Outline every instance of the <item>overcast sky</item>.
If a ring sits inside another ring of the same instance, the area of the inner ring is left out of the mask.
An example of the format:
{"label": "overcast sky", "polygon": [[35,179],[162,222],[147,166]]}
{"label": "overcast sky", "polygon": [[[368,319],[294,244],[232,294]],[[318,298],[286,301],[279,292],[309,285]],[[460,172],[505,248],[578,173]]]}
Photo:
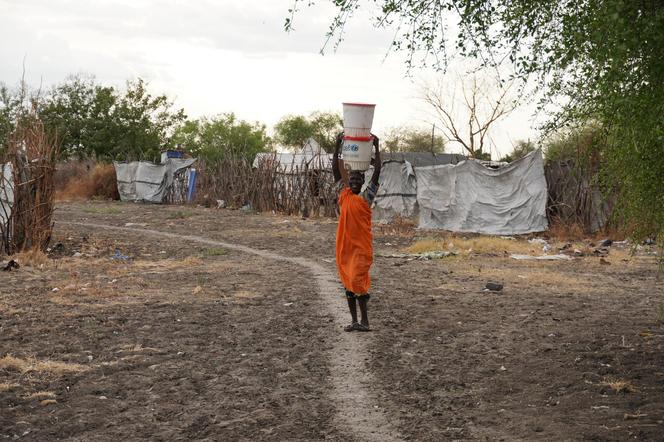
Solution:
{"label": "overcast sky", "polygon": [[[93,73],[101,83],[122,86],[126,80],[140,76],[148,80],[154,93],[167,93],[191,118],[233,111],[240,118],[272,125],[286,114],[306,114],[318,110],[340,111],[342,101],[361,101],[377,103],[373,130],[380,136],[388,127],[406,125],[431,127],[432,120],[421,100],[418,84],[437,77],[432,71],[416,70],[407,77],[403,54],[392,53],[385,57],[394,33],[374,29],[365,16],[356,17],[347,27],[347,37],[335,53],[331,48],[323,56],[319,53],[334,11],[323,0],[313,9],[304,9],[296,16],[295,31],[287,34],[282,27],[293,0],[0,0],[0,81],[10,85],[18,84],[25,57],[26,77],[30,84],[48,86],[62,81],[69,73]],[[531,106],[524,106],[502,122],[493,136],[496,146],[493,150],[494,157],[509,152],[517,140],[536,137]]]}

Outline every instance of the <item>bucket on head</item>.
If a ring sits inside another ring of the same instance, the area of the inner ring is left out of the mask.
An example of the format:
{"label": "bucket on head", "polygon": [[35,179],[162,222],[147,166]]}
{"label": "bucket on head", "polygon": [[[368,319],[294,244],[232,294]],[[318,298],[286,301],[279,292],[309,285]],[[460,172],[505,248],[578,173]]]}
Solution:
{"label": "bucket on head", "polygon": [[353,137],[369,137],[372,125],[375,107],[375,104],[354,103],[343,103],[343,113],[344,131],[345,135]]}
{"label": "bucket on head", "polygon": [[359,170],[363,171],[369,169],[371,161],[373,145],[373,136],[360,137],[346,136],[343,139],[342,155],[344,163],[350,166],[351,170]]}

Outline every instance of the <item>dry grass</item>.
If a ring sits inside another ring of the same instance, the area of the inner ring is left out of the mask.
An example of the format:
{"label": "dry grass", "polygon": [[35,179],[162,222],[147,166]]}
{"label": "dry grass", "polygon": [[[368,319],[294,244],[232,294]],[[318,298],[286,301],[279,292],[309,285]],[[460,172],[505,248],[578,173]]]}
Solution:
{"label": "dry grass", "polygon": [[14,357],[10,355],[7,355],[0,360],[0,368],[9,371],[16,371],[22,373],[32,372],[47,373],[58,375],[81,372],[86,370],[86,367],[79,364],[47,360],[43,361],[38,361],[34,359],[22,359]]}
{"label": "dry grass", "polygon": [[47,391],[39,391],[26,396],[25,397],[26,400],[41,400],[39,401],[50,399],[55,399],[57,395],[53,392]]}
{"label": "dry grass", "polygon": [[42,267],[50,263],[48,256],[42,251],[38,249],[34,249],[26,251],[20,252],[11,257],[10,259],[14,259],[16,261],[22,266],[34,267],[35,268]]}
{"label": "dry grass", "polygon": [[15,383],[0,383],[0,393],[9,391],[15,388],[20,387],[20,385]]}
{"label": "dry grass", "polygon": [[61,200],[72,200],[97,198],[118,200],[119,196],[114,166],[110,164],[99,164],[92,166],[86,162],[80,169],[78,173],[70,177],[70,179],[60,185],[56,192],[56,199]]}
{"label": "dry grass", "polygon": [[664,304],[660,304],[655,307],[655,318],[658,323],[663,324],[664,324]]}
{"label": "dry grass", "polygon": [[455,251],[462,255],[471,253],[478,254],[495,254],[516,253],[527,254],[541,251],[541,247],[537,244],[531,244],[523,240],[512,240],[499,237],[489,236],[481,236],[466,239],[450,235],[440,239],[428,239],[420,240],[411,245],[407,250],[410,253],[421,253],[437,251]]}
{"label": "dry grass", "polygon": [[45,399],[47,400],[42,400],[39,405],[46,406],[58,403],[57,402],[57,400],[53,399]]}
{"label": "dry grass", "polygon": [[616,393],[633,393],[639,391],[630,381],[626,380],[612,378],[608,378],[603,381],[600,385],[608,387]]}
{"label": "dry grass", "polygon": [[584,230],[583,225],[576,223],[572,223],[554,222],[549,227],[548,233],[549,237],[554,238],[559,241],[578,241],[582,240],[588,236]]}
{"label": "dry grass", "polygon": [[[199,266],[203,264],[204,263],[202,259],[196,256],[188,256],[181,261],[182,265],[187,266]],[[204,255],[207,256],[209,255]]]}

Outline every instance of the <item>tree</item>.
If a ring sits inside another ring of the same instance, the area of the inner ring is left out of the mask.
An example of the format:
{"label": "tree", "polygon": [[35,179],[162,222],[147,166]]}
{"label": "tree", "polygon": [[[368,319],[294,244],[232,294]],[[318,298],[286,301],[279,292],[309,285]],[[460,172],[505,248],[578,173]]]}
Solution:
{"label": "tree", "polygon": [[343,130],[343,120],[338,113],[316,111],[311,114],[309,118],[314,130],[313,137],[323,149],[325,152],[330,153],[334,152],[336,135]]}
{"label": "tree", "polygon": [[6,149],[8,145],[10,135],[14,129],[17,117],[17,112],[19,105],[18,99],[16,96],[4,83],[0,83],[0,153]]}
{"label": "tree", "polygon": [[444,139],[441,135],[434,132],[432,141],[432,132],[426,129],[410,127],[395,127],[387,130],[383,140],[383,144],[388,152],[420,152],[443,153],[445,148],[445,143]]}
{"label": "tree", "polygon": [[160,149],[169,143],[174,130],[187,118],[183,109],[173,110],[173,104],[166,95],[160,95],[154,96],[148,92],[146,82],[140,78],[136,80],[127,82],[126,92],[118,98],[109,116],[111,120],[112,134],[109,156],[115,158],[124,155],[156,160],[160,157]]}
{"label": "tree", "polygon": [[92,135],[89,127],[91,111],[94,106],[98,86],[92,76],[77,75],[68,77],[64,82],[54,87],[51,91],[40,103],[40,115],[45,124],[45,130],[58,138],[61,145],[61,152],[64,157],[77,156],[82,159],[91,153],[91,146],[89,146],[88,137]]}
{"label": "tree", "polygon": [[[328,38],[340,43],[347,20],[360,8],[379,4],[375,25],[384,28],[397,26],[393,47],[408,53],[407,66],[412,67],[416,58],[423,54],[421,61],[445,69],[452,44],[460,55],[478,59],[484,66],[497,67],[504,63],[510,65],[516,77],[544,91],[541,107],[551,109],[552,117],[546,127],[549,133],[565,128],[569,124],[579,125],[596,120],[603,128],[605,140],[601,161],[606,186],[618,191],[618,208],[636,238],[655,235],[664,243],[664,151],[664,50],[664,3],[658,0],[575,0],[538,2],[529,0],[467,0],[413,1],[378,0],[374,2],[355,0],[341,1],[329,0],[338,12],[331,24]],[[285,27],[292,30],[294,13],[303,0],[297,0]],[[453,25],[456,33],[449,32]]]}
{"label": "tree", "polygon": [[[490,132],[494,124],[514,109],[515,101],[510,98],[510,84],[506,85],[492,84],[486,80],[480,80],[477,73],[466,79],[459,77],[453,90],[448,89],[449,84],[443,76],[436,85],[424,86],[422,99],[435,113],[446,141],[459,144],[469,157],[480,159],[490,159],[490,153],[485,150],[490,140]],[[461,89],[459,98],[457,89]]]}
{"label": "tree", "polygon": [[40,115],[48,132],[56,136],[62,146],[62,154],[65,158],[74,156],[79,158],[94,157],[100,159],[144,159],[155,160],[159,158],[161,148],[168,143],[174,129],[186,118],[183,109],[173,109],[173,105],[166,95],[152,95],[148,90],[148,84],[142,79],[127,82],[126,89],[121,92],[112,87],[102,86],[91,76],[69,76],[64,82],[54,87],[49,94],[40,101]]}
{"label": "tree", "polygon": [[309,138],[313,137],[314,133],[314,129],[313,125],[306,117],[298,115],[289,115],[280,119],[274,128],[275,132],[275,141],[287,147],[290,147],[296,149],[301,149]]}
{"label": "tree", "polygon": [[187,121],[174,132],[173,143],[181,143],[185,150],[207,162],[213,163],[220,160],[227,155],[243,158],[252,163],[257,153],[269,150],[271,141],[267,135],[265,125],[258,123],[251,123],[237,119],[234,114],[228,113],[210,118],[201,118],[197,120]]}
{"label": "tree", "polygon": [[535,151],[536,147],[535,143],[530,140],[519,140],[513,148],[512,152],[502,157],[500,161],[506,162],[510,162],[514,161],[523,157],[529,153]]}
{"label": "tree", "polygon": [[342,118],[337,113],[316,111],[307,117],[300,115],[289,115],[282,118],[274,127],[275,133],[275,140],[279,143],[294,149],[301,149],[311,137],[328,153],[333,152],[336,135],[343,130]]}

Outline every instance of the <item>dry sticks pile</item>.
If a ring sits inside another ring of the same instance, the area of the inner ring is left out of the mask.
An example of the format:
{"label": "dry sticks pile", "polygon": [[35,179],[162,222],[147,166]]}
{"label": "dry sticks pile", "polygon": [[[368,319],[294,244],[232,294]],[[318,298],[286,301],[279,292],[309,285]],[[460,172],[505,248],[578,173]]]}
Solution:
{"label": "dry sticks pile", "polygon": [[4,253],[11,255],[18,252],[30,250],[45,250],[50,240],[52,229],[52,217],[54,209],[54,176],[58,151],[56,142],[46,135],[42,122],[35,117],[25,119],[19,124],[9,140],[8,147],[0,161],[3,165],[2,181],[0,185],[0,194],[2,201],[0,205],[0,245]]}
{"label": "dry sticks pile", "polygon": [[208,206],[213,206],[222,200],[228,207],[235,208],[247,207],[257,211],[272,211],[289,215],[316,216],[335,217],[337,212],[336,200],[337,194],[332,173],[324,167],[325,158],[315,159],[308,163],[294,163],[286,165],[280,163],[276,155],[261,159],[256,168],[244,158],[227,157],[216,164],[201,164],[197,191],[198,201]]}

